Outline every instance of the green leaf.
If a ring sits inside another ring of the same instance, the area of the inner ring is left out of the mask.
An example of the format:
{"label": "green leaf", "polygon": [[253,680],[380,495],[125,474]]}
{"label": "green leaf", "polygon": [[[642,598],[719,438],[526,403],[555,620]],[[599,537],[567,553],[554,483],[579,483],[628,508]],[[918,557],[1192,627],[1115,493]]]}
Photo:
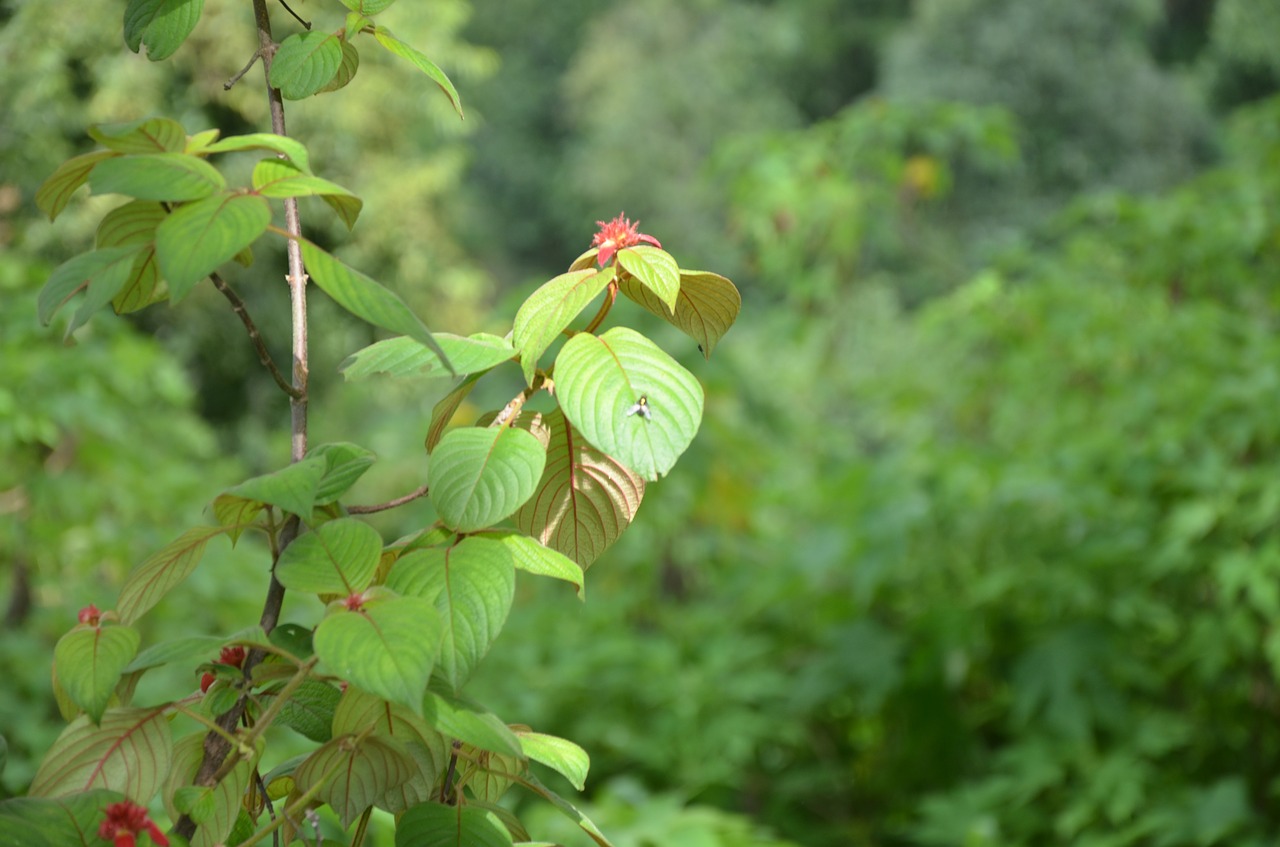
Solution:
{"label": "green leaf", "polygon": [[504,545],[512,555],[513,563],[516,568],[532,574],[549,577],[566,581],[574,585],[580,599],[585,600],[585,578],[583,568],[577,563],[560,552],[543,545],[533,538],[514,532],[506,532],[493,536]]}
{"label": "green leaf", "polygon": [[87,322],[95,313],[119,296],[133,277],[135,269],[144,250],[137,246],[124,248],[128,253],[105,267],[99,274],[89,280],[85,295],[67,327],[65,337],[69,338],[72,333]]}
{"label": "green leaf", "polygon": [[65,207],[76,190],[86,182],[97,164],[111,158],[115,158],[117,154],[110,151],[96,151],[75,157],[62,163],[45,181],[36,192],[35,199],[38,208],[47,215],[52,222]]}
{"label": "green leaf", "polygon": [[543,417],[549,433],[546,467],[535,493],[516,515],[515,524],[543,545],[568,557],[583,569],[588,568],[628,527],[640,507],[645,490],[645,480],[615,459],[591,446],[558,409]]}
{"label": "green leaf", "polygon": [[373,734],[396,739],[414,761],[415,773],[408,781],[388,791],[374,803],[396,815],[434,795],[439,778],[446,771],[449,754],[449,743],[440,733],[429,727],[424,719],[400,705],[387,702],[350,685],[343,694],[333,717],[332,727],[335,735],[351,734],[360,735],[372,729]]}
{"label": "green leaf", "polygon": [[358,49],[349,40],[352,33],[346,32],[341,42],[342,59],[339,66],[333,78],[316,93],[327,93],[339,90],[349,84],[358,71],[360,61]]}
{"label": "green leaf", "polygon": [[676,309],[677,297],[681,282],[678,264],[672,256],[659,248],[644,245],[618,250],[618,263],[646,288],[654,293],[661,302],[672,312]]}
{"label": "green leaf", "polygon": [[220,525],[225,528],[234,546],[245,529],[250,527],[265,507],[262,501],[223,492],[215,498],[212,505],[214,515]]}
{"label": "green leaf", "polygon": [[513,347],[520,352],[521,365],[527,383],[532,384],[538,360],[547,348],[586,306],[605,289],[614,276],[615,270],[611,267],[604,270],[587,269],[563,274],[552,279],[537,289],[518,310],[514,320],[512,338]]}
{"label": "green leaf", "polygon": [[153,243],[156,228],[168,215],[161,203],[135,200],[118,207],[107,214],[99,224],[95,239],[97,248],[134,246],[143,248],[133,256],[131,269],[111,302],[118,314],[136,311],[163,298]]}
{"label": "green leaf", "polygon": [[416,597],[398,597],[375,588],[367,593],[372,595],[359,610],[346,609],[341,603],[331,604],[330,612],[319,624],[314,637],[315,652],[333,673],[369,692],[392,702],[404,705],[416,713],[421,713],[423,697],[439,648],[443,625],[432,603]]}
{"label": "green leaf", "polygon": [[14,797],[0,803],[0,844],[5,847],[98,847],[103,843],[96,838],[98,829],[105,817],[104,807],[123,798],[119,793],[100,789],[57,798]]}
{"label": "green leaf", "polygon": [[291,138],[270,133],[253,133],[249,134],[227,137],[207,146],[203,152],[210,153],[237,152],[241,151],[263,149],[272,151],[288,159],[306,174],[310,174],[309,155],[304,145]]}
{"label": "green leaf", "polygon": [[197,133],[188,137],[182,151],[191,154],[204,153],[220,136],[220,130],[216,129],[209,129]]}
{"label": "green leaf", "polygon": [[386,582],[387,587],[403,595],[419,597],[433,602],[444,624],[438,664],[439,673],[457,693],[498,636],[508,616],[514,596],[514,567],[511,554],[502,543],[487,538],[469,537],[454,547],[425,549],[406,554],[396,561]]}
{"label": "green leaf", "polygon": [[60,639],[55,647],[54,660],[63,689],[73,702],[84,710],[95,724],[99,722],[123,670],[135,656],[140,643],[140,636],[136,630],[127,626],[98,626],[78,625]]}
{"label": "green leaf", "polygon": [[741,296],[731,281],[724,277],[710,272],[681,270],[678,296],[673,314],[655,293],[632,278],[623,280],[620,287],[624,294],[652,313],[672,324],[699,343],[705,357],[709,358],[714,347],[733,324],[741,309]]}
{"label": "green leaf", "polygon": [[[599,337],[580,333],[565,344],[556,360],[556,393],[566,417],[592,445],[650,481],[666,474],[691,442],[700,425],[703,406],[703,390],[696,378],[648,339],[627,327],[615,327]],[[647,398],[651,418],[627,413],[641,397]]]}
{"label": "green leaf", "polygon": [[312,753],[295,771],[296,791],[305,792],[318,785],[323,785],[316,795],[318,799],[330,805],[337,814],[344,829],[387,792],[409,780],[415,773],[414,763],[398,743],[374,735],[357,741],[355,736],[336,737]]}
{"label": "green leaf", "polygon": [[309,518],[314,508],[321,482],[327,470],[327,462],[323,456],[315,456],[293,463],[278,471],[252,478],[230,489],[226,493],[251,500],[274,505],[286,512]]}
{"label": "green leaf", "polygon": [[76,256],[56,268],[40,292],[37,301],[37,313],[42,324],[47,325],[60,307],[82,288],[88,287],[89,292],[73,319],[67,331],[68,336],[95,311],[111,299],[127,281],[140,247],[133,245],[100,249]]}
{"label": "green leaf", "polygon": [[458,532],[470,532],[490,526],[514,513],[533,493],[544,467],[547,452],[538,439],[525,430],[508,427],[456,429],[444,435],[431,454],[428,478],[431,499],[444,523]]}
{"label": "green leaf", "polygon": [[428,452],[434,451],[455,414],[471,391],[482,373],[473,373],[463,379],[443,398],[434,405],[425,442],[425,447]]}
{"label": "green leaf", "polygon": [[94,194],[120,193],[141,200],[176,202],[198,200],[210,197],[226,187],[225,179],[215,168],[201,158],[183,153],[157,153],[117,156],[98,163],[89,176],[89,182]]}
{"label": "green leaf", "polygon": [[[351,355],[338,368],[349,382],[377,374],[386,374],[396,377],[450,376],[438,354],[412,338],[401,336],[377,342]],[[456,374],[483,372],[514,357],[515,351],[510,342],[495,335],[479,332],[467,338],[447,333],[433,333],[434,337],[452,365]]]}
{"label": "green leaf", "polygon": [[349,268],[326,252],[304,239],[301,244],[305,265],[313,281],[342,307],[363,320],[393,332],[412,337],[430,348],[443,358],[447,358],[427,328],[398,296],[367,276]]}
{"label": "green leaf", "polygon": [[104,216],[97,229],[95,239],[95,246],[100,248],[145,245],[153,241],[157,227],[168,216],[162,204],[152,201],[134,200],[112,210]]}
{"label": "green leaf", "polygon": [[198,564],[210,539],[226,531],[224,527],[206,527],[190,528],[173,542],[163,548],[132,571],[121,590],[117,605],[117,612],[124,624],[131,624],[149,610],[193,571]]}
{"label": "green leaf", "polygon": [[362,206],[362,201],[355,197],[351,196],[325,194],[320,196],[321,200],[337,214],[349,231],[353,229]]}
{"label": "green leaf", "polygon": [[147,58],[151,61],[160,61],[173,55],[190,34],[199,20],[203,10],[204,0],[130,0],[124,14],[124,35],[126,43],[133,52],[138,52],[141,45],[147,46]]}
{"label": "green leaf", "polygon": [[175,821],[180,813],[179,796],[190,807],[193,820],[199,825],[190,843],[193,847],[216,847],[224,843],[235,824],[246,792],[251,783],[256,755],[238,761],[228,775],[214,787],[206,788],[193,785],[204,756],[205,730],[185,735],[174,745],[173,764],[165,784],[164,794],[166,811]]}
{"label": "green leaf", "polygon": [[155,117],[122,124],[102,124],[88,128],[88,135],[110,150],[126,154],[139,154],[173,152],[178,153],[185,152],[187,137],[182,124],[167,118]]}
{"label": "green leaf", "polygon": [[458,93],[446,75],[421,52],[399,40],[386,27],[378,26],[375,30],[375,38],[381,45],[394,54],[408,61],[435,82],[447,96],[460,118],[464,117]]}
{"label": "green leaf", "polygon": [[310,31],[291,35],[281,42],[272,60],[269,79],[271,85],[279,89],[285,99],[297,100],[311,96],[327,85],[334,77],[342,62],[342,49],[340,39],[331,32]]}
{"label": "green leaf", "polygon": [[349,9],[364,16],[370,16],[375,15],[385,10],[393,4],[396,0],[342,0],[343,5]]}
{"label": "green leaf", "polygon": [[395,847],[512,847],[513,843],[511,835],[498,817],[492,812],[480,808],[465,806],[448,806],[436,803],[424,803],[407,810],[399,821],[395,833]]}
{"label": "green leaf", "polygon": [[319,742],[328,742],[333,734],[331,730],[336,709],[343,694],[335,686],[315,680],[304,680],[283,705],[278,715],[279,722],[312,741]]}
{"label": "green leaf", "polygon": [[573,821],[601,847],[614,847],[611,843],[588,817],[566,800],[544,785],[531,773],[527,773],[518,780],[521,785],[547,800],[559,811]]}
{"label": "green leaf", "polygon": [[244,194],[223,194],[179,207],[156,229],[156,255],[161,275],[169,284],[171,301],[181,300],[195,284],[261,236],[271,222],[271,208],[263,197]]}
{"label": "green leaf", "polygon": [[293,623],[284,623],[273,628],[268,637],[271,644],[280,649],[287,651],[295,657],[304,660],[314,655],[313,644],[313,631],[305,626]]}
{"label": "green leaf", "polygon": [[317,445],[307,452],[307,458],[322,457],[326,462],[325,471],[315,495],[315,502],[318,506],[334,502],[347,492],[351,487],[377,460],[373,452],[356,444],[345,442]]}
{"label": "green leaf", "polygon": [[59,736],[42,760],[28,792],[30,796],[56,797],[101,788],[117,791],[144,805],[154,796],[170,766],[172,745],[165,707],[143,709],[112,709],[104,712],[100,725],[94,726],[87,714],[76,718]]}
{"label": "green leaf", "polygon": [[446,736],[466,743],[478,748],[505,755],[522,757],[523,753],[519,741],[509,727],[494,714],[467,701],[441,694],[435,691],[428,691],[423,701],[423,715],[428,724]]}
{"label": "green leaf", "polygon": [[254,190],[262,196],[277,198],[324,195],[340,195],[354,198],[358,207],[363,204],[349,191],[341,186],[324,179],[308,174],[291,162],[276,158],[268,158],[259,161],[254,170],[252,179]]}
{"label": "green leaf", "polygon": [[275,568],[276,579],[287,588],[296,591],[348,595],[360,593],[368,586],[376,571],[382,548],[382,538],[373,527],[355,518],[342,518],[322,524],[314,531],[301,536],[282,551]]}
{"label": "green leaf", "polygon": [[525,756],[550,767],[562,775],[579,791],[583,791],[590,764],[589,757],[585,750],[575,743],[559,737],[538,733],[517,731],[517,736],[522,746]]}
{"label": "green leaf", "polygon": [[373,22],[366,16],[357,12],[349,12],[346,16],[344,24],[344,38],[348,41],[367,26],[371,26]]}

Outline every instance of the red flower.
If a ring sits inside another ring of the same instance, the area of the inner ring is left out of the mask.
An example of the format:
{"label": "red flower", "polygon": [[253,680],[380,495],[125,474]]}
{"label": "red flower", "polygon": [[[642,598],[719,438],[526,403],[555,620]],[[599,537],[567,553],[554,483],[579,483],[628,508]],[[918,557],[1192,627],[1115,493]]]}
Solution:
{"label": "red flower", "polygon": [[112,842],[115,847],[136,847],[136,836],[144,831],[149,835],[152,842],[159,847],[168,847],[169,841],[165,835],[149,817],[145,808],[127,800],[106,806],[106,818],[100,826],[98,832],[100,838]]}
{"label": "red flower", "polygon": [[[222,647],[219,658],[214,662],[235,667],[242,667],[245,657],[245,651],[243,647]],[[213,673],[204,673],[201,680],[201,693],[206,692],[216,677]]]}
{"label": "red flower", "polygon": [[609,263],[617,251],[644,242],[661,249],[661,244],[651,236],[637,232],[638,222],[633,223],[621,214],[609,222],[597,221],[600,230],[595,234],[591,246],[600,248],[597,259],[600,267]]}
{"label": "red flower", "polygon": [[95,605],[91,604],[81,609],[78,614],[78,619],[79,623],[94,626],[98,626],[101,613]]}

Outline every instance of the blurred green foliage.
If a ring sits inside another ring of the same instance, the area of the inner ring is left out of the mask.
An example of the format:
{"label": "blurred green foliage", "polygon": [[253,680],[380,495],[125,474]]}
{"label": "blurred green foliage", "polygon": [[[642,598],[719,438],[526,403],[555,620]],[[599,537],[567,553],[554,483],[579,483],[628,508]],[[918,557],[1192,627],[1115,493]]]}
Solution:
{"label": "blurred green foliage", "polygon": [[[705,429],[685,460],[695,470],[651,487],[637,524],[591,573],[585,606],[561,586],[528,585],[476,683],[495,710],[580,742],[593,754],[590,814],[620,844],[771,844],[742,814],[798,845],[1262,845],[1279,835],[1280,673],[1280,424],[1273,408],[1280,384],[1280,124],[1274,4],[1264,0],[1189,3],[972,0],[902,4],[878,2],[517,3],[451,1],[423,13],[422,32],[460,85],[472,136],[451,136],[413,99],[359,118],[303,104],[296,125],[356,126],[348,144],[423,167],[412,187],[361,175],[349,150],[316,151],[385,218],[350,256],[422,306],[433,329],[484,330],[484,307],[585,245],[591,219],[625,210],[668,246],[742,271],[744,316],[700,374],[708,388]],[[71,581],[110,580],[187,520],[177,513],[219,489],[208,432],[178,410],[190,395],[148,391],[127,430],[168,421],[145,437],[152,482],[136,482],[138,455],[109,452],[41,510],[46,527],[0,514],[6,556],[47,557]],[[0,69],[0,95],[13,122],[0,130],[3,182],[23,195],[77,144],[84,119],[127,118],[186,93],[137,86],[143,70],[88,25],[38,43],[0,32],[16,59]],[[5,348],[3,388],[24,398],[9,414],[52,415],[24,399],[38,376],[63,400],[99,404],[105,427],[133,384],[164,385],[106,356],[156,356],[109,320],[94,323],[91,363],[77,364],[21,310],[35,271],[21,262],[5,295]],[[251,465],[284,456],[278,435],[242,419],[264,413],[236,324],[197,294],[173,315],[227,361],[199,361],[165,329],[209,409],[241,397],[223,432],[252,446]],[[378,425],[369,502],[410,489],[432,395],[373,384],[357,404],[316,403],[318,441],[349,437],[346,426]],[[42,655],[80,596],[42,595],[29,623],[0,642],[11,679],[0,708],[34,749],[48,733],[45,669],[19,657]],[[209,49],[178,56],[206,97],[243,63],[230,13],[203,26]],[[166,609],[176,620],[201,613],[212,631],[235,629],[256,588],[210,580],[224,608]],[[20,255],[66,256],[26,208],[12,217],[8,246]],[[4,441],[2,466],[47,476],[48,449],[29,439]],[[366,341],[353,329],[320,341],[331,364]],[[670,126],[666,133],[626,133],[625,117],[643,111]],[[9,3],[6,20],[52,26],[32,3]],[[265,287],[251,307],[279,316],[284,293]],[[11,748],[5,786],[21,786],[23,751]],[[260,121],[235,91],[217,107]],[[423,515],[385,516],[389,533]],[[641,34],[623,42],[613,34],[621,19]],[[69,543],[109,553],[65,555]]]}

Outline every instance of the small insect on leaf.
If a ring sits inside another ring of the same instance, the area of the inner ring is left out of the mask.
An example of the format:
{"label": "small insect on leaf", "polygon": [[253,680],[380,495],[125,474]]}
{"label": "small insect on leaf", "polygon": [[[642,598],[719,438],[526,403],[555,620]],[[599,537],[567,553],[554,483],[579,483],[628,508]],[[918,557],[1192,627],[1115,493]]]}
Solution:
{"label": "small insect on leaf", "polygon": [[627,416],[631,416],[638,413],[647,421],[651,421],[652,417],[651,409],[646,395],[641,395],[635,404],[628,408],[625,414]]}

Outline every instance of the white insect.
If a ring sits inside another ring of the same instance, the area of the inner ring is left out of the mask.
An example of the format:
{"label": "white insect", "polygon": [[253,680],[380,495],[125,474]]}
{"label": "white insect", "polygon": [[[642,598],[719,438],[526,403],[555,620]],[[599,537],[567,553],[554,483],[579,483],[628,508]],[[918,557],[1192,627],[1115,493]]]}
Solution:
{"label": "white insect", "polygon": [[628,408],[625,414],[627,416],[631,416],[638,413],[647,421],[651,421],[652,417],[651,409],[646,395],[641,395],[635,404]]}

